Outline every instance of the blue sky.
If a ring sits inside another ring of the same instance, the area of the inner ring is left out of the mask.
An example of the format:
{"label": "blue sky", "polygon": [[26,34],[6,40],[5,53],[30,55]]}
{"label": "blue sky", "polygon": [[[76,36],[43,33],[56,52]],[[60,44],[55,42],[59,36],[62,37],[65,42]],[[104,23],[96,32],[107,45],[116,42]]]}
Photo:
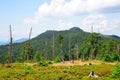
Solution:
{"label": "blue sky", "polygon": [[98,32],[98,28],[102,34],[106,34],[109,35],[114,34],[120,36],[120,1],[118,0],[0,0],[0,41],[3,40],[8,40],[9,34],[9,27],[10,23],[12,25],[13,37],[14,40],[25,37],[28,37],[28,34],[31,26],[33,28],[32,37],[34,37],[47,30],[63,30],[68,29],[74,26],[78,26],[79,27],[85,31],[90,32],[90,31],[92,24],[94,28],[94,32]]}

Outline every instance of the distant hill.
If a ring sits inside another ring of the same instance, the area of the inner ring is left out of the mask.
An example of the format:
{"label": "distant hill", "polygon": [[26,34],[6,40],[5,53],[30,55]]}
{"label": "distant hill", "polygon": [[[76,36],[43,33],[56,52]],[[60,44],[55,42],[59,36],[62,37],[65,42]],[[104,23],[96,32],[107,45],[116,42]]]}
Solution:
{"label": "distant hill", "polygon": [[[68,45],[69,41],[68,43],[69,39],[70,39],[70,47],[72,51],[74,49],[76,44],[80,47],[87,44],[85,42],[91,35],[91,33],[83,31],[83,30],[77,27],[74,27],[68,30],[61,31],[49,30],[41,34],[30,40],[31,46],[33,47],[34,53],[35,55],[36,51],[40,51],[38,52],[44,55],[45,54],[50,55],[46,57],[49,59],[53,58],[52,57],[51,54],[52,54],[53,34],[54,33],[55,49],[56,53],[55,51],[55,55],[56,57],[59,53],[59,46],[58,39],[59,35],[62,35],[64,39],[63,40],[63,46],[62,48],[65,56],[66,55],[68,54],[69,47],[68,49],[69,43]],[[24,41],[25,43],[27,39],[25,38],[23,38],[14,42],[16,43],[13,45],[14,57],[15,59],[14,60],[18,59],[18,57],[19,57],[22,50],[23,45]],[[115,35],[107,36],[102,35],[104,34],[100,34],[100,37],[101,35],[103,40],[102,41],[103,43],[108,40],[110,39],[114,39],[119,40],[120,38],[120,37],[119,37]],[[0,55],[3,55],[0,57],[1,59],[4,55],[4,54],[8,53],[8,45],[2,45],[4,46],[0,46]]]}
{"label": "distant hill", "polygon": [[0,41],[0,45],[4,45],[8,44],[8,41]]}
{"label": "distant hill", "polygon": [[[21,43],[27,41],[27,38],[23,38],[13,41],[13,43]],[[0,45],[5,45],[9,44],[9,41],[0,41]]]}
{"label": "distant hill", "polygon": [[20,43],[24,42],[28,40],[27,38],[20,38],[22,39],[15,40],[14,43]]}
{"label": "distant hill", "polygon": [[120,39],[120,37],[116,35],[111,35],[109,36],[116,39]]}

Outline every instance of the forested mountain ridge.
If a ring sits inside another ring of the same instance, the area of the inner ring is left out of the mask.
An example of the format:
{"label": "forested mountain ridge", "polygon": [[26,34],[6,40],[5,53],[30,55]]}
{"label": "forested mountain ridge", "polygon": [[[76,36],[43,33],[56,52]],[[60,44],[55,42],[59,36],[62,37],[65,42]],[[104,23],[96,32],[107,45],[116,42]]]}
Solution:
{"label": "forested mountain ridge", "polygon": [[[42,57],[46,60],[51,60],[56,58],[57,57],[62,58],[60,57],[64,58],[64,60],[74,59],[78,59],[80,58],[85,60],[92,59],[101,59],[102,56],[104,59],[104,56],[111,57],[113,53],[115,56],[119,57],[120,51],[120,38],[115,36],[106,36],[99,33],[92,33],[92,34],[88,32],[84,32],[84,31],[77,27],[74,27],[69,30],[59,31],[57,31],[49,30],[45,32],[30,40],[30,47],[27,51],[26,45],[27,41],[22,43],[18,43],[13,45],[13,60],[16,61],[22,61],[26,60],[25,54],[26,55],[27,53],[25,52],[28,52],[30,58],[29,59],[31,60]],[[0,62],[7,62],[8,58],[9,58],[8,54],[9,50],[9,45],[3,45],[5,46],[0,46]],[[53,53],[54,50],[54,55]]]}

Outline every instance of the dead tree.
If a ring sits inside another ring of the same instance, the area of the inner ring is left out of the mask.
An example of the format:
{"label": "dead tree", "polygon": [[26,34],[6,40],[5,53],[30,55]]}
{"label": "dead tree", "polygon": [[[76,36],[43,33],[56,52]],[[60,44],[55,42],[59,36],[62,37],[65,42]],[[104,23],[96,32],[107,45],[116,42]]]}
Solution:
{"label": "dead tree", "polygon": [[117,50],[119,56],[120,54],[120,44],[118,42],[117,46]]}
{"label": "dead tree", "polygon": [[[99,43],[100,44],[101,40],[100,29],[98,27],[98,45]],[[100,45],[99,45],[98,50],[99,51],[101,47],[100,46]],[[96,58],[95,57],[95,59],[96,59]]]}
{"label": "dead tree", "polygon": [[12,63],[13,59],[13,44],[12,46],[13,42],[12,34],[11,25],[9,26],[10,30],[10,37],[9,50],[9,63]]}
{"label": "dead tree", "polygon": [[52,50],[52,60],[54,60],[54,59],[55,49],[54,51],[55,47],[55,43],[54,36],[54,30],[53,32],[53,39]]}
{"label": "dead tree", "polygon": [[68,44],[69,52],[68,50],[69,54],[69,61],[71,61],[71,50],[70,39],[70,35],[68,35]]}
{"label": "dead tree", "polygon": [[30,42],[32,31],[32,27],[31,27],[29,35],[29,44]]}
{"label": "dead tree", "polygon": [[[91,31],[91,38],[92,36],[91,45],[93,49],[93,26],[92,24]],[[89,60],[93,59],[92,58],[92,55],[93,51],[89,53]]]}
{"label": "dead tree", "polygon": [[44,59],[47,60],[48,56],[47,58],[48,50],[48,43],[47,38],[45,42],[44,54]]}
{"label": "dead tree", "polygon": [[28,42],[26,48],[27,53],[26,51],[27,59],[28,61],[29,59],[29,54],[30,42],[32,30],[32,26],[29,33],[29,35]]}
{"label": "dead tree", "polygon": [[79,57],[78,46],[76,43],[75,48],[76,54],[76,58],[78,61]]}
{"label": "dead tree", "polygon": [[62,47],[63,47],[63,41],[64,37],[61,35],[59,35],[58,40],[59,45],[60,49],[60,58],[63,63],[65,62],[64,59]]}

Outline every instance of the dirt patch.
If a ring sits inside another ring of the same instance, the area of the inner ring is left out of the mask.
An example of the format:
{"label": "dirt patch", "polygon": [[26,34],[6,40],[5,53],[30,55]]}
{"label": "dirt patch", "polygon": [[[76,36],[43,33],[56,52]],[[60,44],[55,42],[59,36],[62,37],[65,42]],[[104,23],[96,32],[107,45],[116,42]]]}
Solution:
{"label": "dirt patch", "polygon": [[98,60],[86,61],[82,62],[77,60],[78,61],[74,61],[74,63],[72,63],[69,61],[65,61],[65,63],[55,63],[50,66],[71,66],[82,65],[80,66],[87,65],[93,65],[106,64],[116,65],[118,63],[116,62],[111,63],[113,62],[103,62]]}
{"label": "dirt patch", "polygon": [[37,63],[23,63],[24,66],[33,66],[37,65]]}
{"label": "dirt patch", "polygon": [[64,63],[55,63],[51,65],[54,66],[74,66],[79,65],[83,66],[84,65],[88,65],[97,64],[95,65],[100,64],[102,63],[99,61],[90,61],[84,62],[78,61],[74,61],[74,63],[69,62],[71,61],[67,61]]}

